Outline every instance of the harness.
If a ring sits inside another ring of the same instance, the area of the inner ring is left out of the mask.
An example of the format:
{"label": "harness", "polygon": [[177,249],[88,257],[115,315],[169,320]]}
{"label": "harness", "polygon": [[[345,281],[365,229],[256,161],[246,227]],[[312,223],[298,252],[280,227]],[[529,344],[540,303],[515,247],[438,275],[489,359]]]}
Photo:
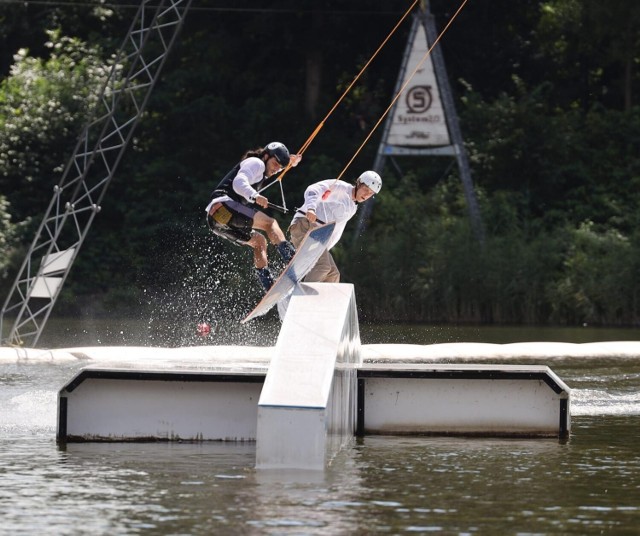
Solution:
{"label": "harness", "polygon": [[[234,218],[234,213],[227,208],[224,203],[215,203],[211,208],[207,216],[207,222],[210,229],[213,233],[234,243],[240,245],[246,243],[251,237],[253,233],[252,228],[243,228],[238,217]],[[252,203],[234,191],[233,186],[233,181],[237,175],[242,163],[239,163],[227,173],[212,192],[210,199],[212,200],[223,196],[227,196],[232,200],[244,206],[248,206]],[[259,190],[268,177],[263,176],[262,180],[255,184],[254,187]]]}
{"label": "harness", "polygon": [[215,204],[212,208],[211,212],[207,215],[207,223],[209,228],[212,233],[220,237],[228,240],[237,245],[244,245],[251,237],[251,232],[246,233],[233,227],[227,225],[232,216],[232,214],[221,204]]}
{"label": "harness", "polygon": [[[232,184],[239,171],[241,163],[239,163],[227,173],[216,187],[211,194],[210,200],[226,195],[233,200],[238,202],[246,206],[250,204],[248,200],[234,191]],[[260,191],[267,178],[264,174],[263,177],[257,184],[253,185],[256,191]]]}

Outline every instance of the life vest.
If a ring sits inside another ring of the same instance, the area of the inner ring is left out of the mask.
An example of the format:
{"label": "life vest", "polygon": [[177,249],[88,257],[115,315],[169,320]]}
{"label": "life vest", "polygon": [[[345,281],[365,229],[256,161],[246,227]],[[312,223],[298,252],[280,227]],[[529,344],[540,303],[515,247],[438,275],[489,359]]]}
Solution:
{"label": "life vest", "polygon": [[[241,165],[239,162],[232,170],[228,172],[212,192],[210,200],[226,195],[232,199],[244,205],[248,205],[250,202],[245,198],[234,191],[233,186],[233,181],[237,175]],[[256,191],[260,191],[263,185],[266,181],[268,177],[264,174],[262,180],[257,183],[252,185]]]}

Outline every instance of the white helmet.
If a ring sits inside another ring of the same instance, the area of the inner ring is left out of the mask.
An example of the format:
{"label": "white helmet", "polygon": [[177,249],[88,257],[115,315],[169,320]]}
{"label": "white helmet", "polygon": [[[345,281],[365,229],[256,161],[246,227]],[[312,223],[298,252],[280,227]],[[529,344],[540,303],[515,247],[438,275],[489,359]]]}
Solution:
{"label": "white helmet", "polygon": [[361,174],[357,181],[358,182],[367,186],[376,194],[380,192],[382,185],[382,180],[379,174],[375,171],[369,170]]}

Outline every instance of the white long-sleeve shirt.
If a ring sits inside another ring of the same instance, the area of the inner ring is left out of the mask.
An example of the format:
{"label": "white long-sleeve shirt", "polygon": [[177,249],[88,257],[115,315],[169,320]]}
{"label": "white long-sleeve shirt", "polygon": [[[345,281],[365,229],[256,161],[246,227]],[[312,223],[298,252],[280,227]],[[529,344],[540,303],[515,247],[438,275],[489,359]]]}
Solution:
{"label": "white long-sleeve shirt", "polygon": [[356,214],[357,206],[353,198],[354,186],[341,180],[327,179],[310,185],[306,190],[304,196],[305,201],[303,206],[299,208],[293,218],[292,223],[301,218],[305,218],[306,212],[310,210],[314,210],[318,219],[327,223],[335,221],[336,225],[329,241],[327,249],[331,249],[340,239],[348,221]]}
{"label": "white long-sleeve shirt", "polygon": [[[240,167],[235,177],[232,182],[232,186],[234,191],[249,201],[254,200],[258,193],[252,185],[258,183],[264,178],[265,168],[265,162],[259,158],[255,157],[248,157],[240,163]],[[225,195],[211,200],[206,210],[207,214],[214,203],[226,202],[231,200],[229,196]]]}

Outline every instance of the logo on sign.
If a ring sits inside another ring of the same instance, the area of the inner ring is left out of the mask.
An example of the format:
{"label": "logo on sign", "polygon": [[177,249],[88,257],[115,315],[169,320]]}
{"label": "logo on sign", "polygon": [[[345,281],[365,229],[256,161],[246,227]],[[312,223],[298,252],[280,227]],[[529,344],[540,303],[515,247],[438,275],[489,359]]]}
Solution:
{"label": "logo on sign", "polygon": [[408,92],[405,99],[408,110],[407,112],[416,114],[423,113],[429,110],[432,104],[433,99],[431,91],[433,87],[429,86],[413,86]]}

